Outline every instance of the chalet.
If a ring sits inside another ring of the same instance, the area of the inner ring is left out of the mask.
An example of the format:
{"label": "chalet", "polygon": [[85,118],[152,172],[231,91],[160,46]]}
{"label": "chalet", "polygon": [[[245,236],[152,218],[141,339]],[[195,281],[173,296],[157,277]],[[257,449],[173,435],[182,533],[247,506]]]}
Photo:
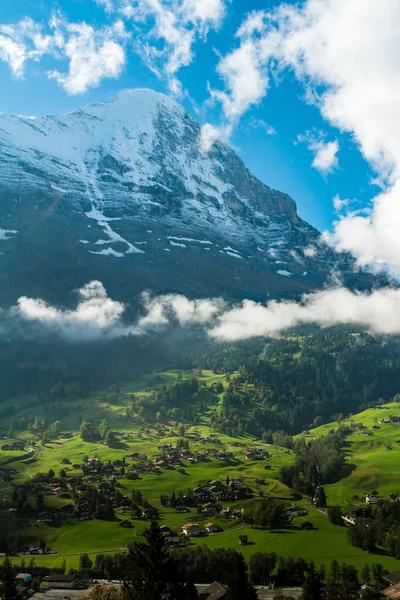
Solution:
{"label": "chalet", "polygon": [[127,456],[128,459],[141,461],[145,461],[147,460],[147,456],[145,454],[141,454],[136,452]]}
{"label": "chalet", "polygon": [[229,484],[230,488],[237,490],[245,490],[246,488],[246,486],[241,480],[237,479],[232,479]]}
{"label": "chalet", "polygon": [[169,546],[174,546],[179,544],[180,543],[180,539],[178,535],[175,533],[171,533],[171,535],[168,535],[164,537],[165,543]]}
{"label": "chalet", "polygon": [[265,479],[263,478],[256,478],[255,483],[257,484],[264,485],[265,483]]}
{"label": "chalet", "polygon": [[119,527],[124,528],[131,528],[133,527],[132,523],[128,520],[125,519],[119,522]]}
{"label": "chalet", "polygon": [[59,496],[65,493],[65,490],[63,488],[59,487],[55,487],[53,490],[54,494],[58,496]]}
{"label": "chalet", "polygon": [[247,495],[246,492],[246,486],[242,481],[237,479],[234,479],[230,481],[229,486],[231,492],[234,498],[234,499],[238,500],[245,499]]}
{"label": "chalet", "polygon": [[195,536],[199,533],[200,529],[198,524],[194,523],[189,523],[182,526],[182,533],[189,537],[194,536]]}
{"label": "chalet", "polygon": [[115,467],[119,468],[123,466],[123,464],[122,460],[118,459],[113,461],[112,460],[112,465]]}
{"label": "chalet", "polygon": [[176,513],[185,513],[189,512],[189,509],[185,506],[176,506]]}
{"label": "chalet", "polygon": [[216,533],[220,531],[220,527],[217,525],[213,523],[207,523],[204,527],[205,531],[208,533]]}
{"label": "chalet", "polygon": [[247,545],[248,543],[248,536],[246,535],[239,535],[239,541],[240,545]]}
{"label": "chalet", "polygon": [[351,422],[349,426],[352,431],[360,430],[365,428],[363,424],[361,423],[359,423]]}
{"label": "chalet", "polygon": [[248,448],[245,452],[245,456],[246,460],[264,460],[269,457],[269,453],[264,449],[260,448]]}
{"label": "chalet", "polygon": [[44,553],[43,549],[39,547],[35,547],[31,546],[28,550],[24,551],[24,555],[43,555]]}
{"label": "chalet", "polygon": [[73,469],[77,470],[80,469],[81,469],[81,465],[77,463],[76,463],[72,465]]}
{"label": "chalet", "polygon": [[71,515],[75,513],[75,509],[73,505],[68,503],[69,504],[64,504],[61,508],[61,512],[65,515]]}
{"label": "chalet", "polygon": [[398,600],[400,597],[400,588],[399,584],[395,584],[384,589],[380,592],[382,596],[384,596],[390,599],[391,600]]}
{"label": "chalet", "polygon": [[213,492],[212,495],[212,499],[218,502],[228,501],[231,499],[231,495],[228,489],[226,487],[223,491]]}
{"label": "chalet", "polygon": [[48,588],[70,589],[74,588],[77,582],[76,575],[55,574],[49,576],[45,582]]}
{"label": "chalet", "polygon": [[226,588],[219,583],[215,582],[210,585],[198,591],[199,596],[199,600],[218,600],[222,599],[226,596],[227,592]]}
{"label": "chalet", "polygon": [[374,494],[370,494],[365,497],[365,502],[368,504],[376,504],[378,500],[377,496]]}
{"label": "chalet", "polygon": [[165,536],[166,535],[170,535],[171,533],[171,529],[170,527],[166,525],[162,525],[160,528],[161,533]]}
{"label": "chalet", "polygon": [[193,492],[194,496],[198,502],[209,502],[211,497],[209,490],[203,487],[198,487],[193,490]]}
{"label": "chalet", "polygon": [[124,497],[119,504],[119,507],[123,509],[132,508],[133,503],[132,500],[126,497]]}
{"label": "chalet", "polygon": [[203,504],[202,509],[203,507],[203,512],[210,513],[215,513],[217,510],[215,504],[211,502],[210,502]]}
{"label": "chalet", "polygon": [[371,519],[372,517],[372,511],[370,507],[363,507],[357,506],[352,509],[350,517],[351,516],[354,520],[359,519]]}
{"label": "chalet", "polygon": [[400,569],[399,569],[382,576],[384,580],[388,582],[391,586],[400,584]]}
{"label": "chalet", "polygon": [[41,513],[38,516],[37,522],[52,522],[54,518],[54,514],[50,512],[46,511]]}

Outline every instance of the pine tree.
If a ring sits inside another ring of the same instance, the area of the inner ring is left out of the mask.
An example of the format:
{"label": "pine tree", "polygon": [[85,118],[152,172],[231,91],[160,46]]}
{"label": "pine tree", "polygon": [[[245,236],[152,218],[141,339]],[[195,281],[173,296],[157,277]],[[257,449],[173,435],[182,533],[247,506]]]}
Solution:
{"label": "pine tree", "polygon": [[371,575],[371,571],[369,563],[366,563],[363,567],[361,571],[361,580],[363,584],[367,584],[370,583]]}
{"label": "pine tree", "polygon": [[327,501],[325,491],[323,487],[321,485],[318,490],[317,501],[317,506],[324,508],[327,506]]}
{"label": "pine tree", "polygon": [[18,596],[16,585],[15,574],[10,560],[7,556],[0,567],[0,597],[4,600],[15,600]]}
{"label": "pine tree", "polygon": [[307,572],[305,578],[302,588],[302,596],[304,600],[321,600],[321,581],[320,581],[313,561],[311,561]]}
{"label": "pine tree", "polygon": [[165,541],[157,522],[152,521],[151,526],[143,533],[146,543],[136,542],[129,547],[127,571],[123,586],[124,597],[128,600],[188,600],[193,592],[192,586],[185,584],[179,575],[177,562],[170,554],[165,545]]}

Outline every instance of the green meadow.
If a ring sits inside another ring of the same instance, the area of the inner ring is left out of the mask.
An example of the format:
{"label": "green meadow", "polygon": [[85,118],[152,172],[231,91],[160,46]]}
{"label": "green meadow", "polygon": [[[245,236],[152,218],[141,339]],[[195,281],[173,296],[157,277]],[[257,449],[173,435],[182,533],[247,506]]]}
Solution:
{"label": "green meadow", "polygon": [[[131,384],[122,386],[117,394],[101,393],[95,396],[68,402],[69,414],[61,418],[62,433],[58,439],[41,445],[34,433],[26,431],[17,436],[34,447],[34,456],[26,458],[27,452],[0,451],[0,463],[16,470],[17,474],[11,483],[0,482],[0,498],[7,503],[11,502],[14,485],[28,480],[39,472],[66,470],[68,476],[81,474],[81,470],[74,470],[72,465],[83,461],[84,457],[97,457],[104,462],[120,459],[134,452],[146,454],[150,461],[161,454],[157,446],[176,443],[179,423],[169,420],[158,427],[153,423],[146,423],[136,415],[127,420],[126,412],[133,399],[151,395],[153,391],[177,380],[195,376],[204,384],[198,393],[205,407],[196,425],[186,427],[185,435],[193,453],[215,449],[233,452],[233,458],[221,461],[216,459],[192,463],[184,461],[183,472],[176,470],[163,470],[159,473],[143,473],[137,481],[119,479],[118,490],[129,497],[133,488],[140,490],[145,498],[160,511],[160,522],[179,532],[186,522],[195,522],[203,525],[211,520],[223,529],[220,533],[190,540],[189,544],[207,544],[210,548],[231,547],[240,550],[247,559],[256,551],[274,551],[280,555],[308,558],[327,565],[334,559],[351,563],[360,568],[367,562],[380,562],[391,571],[398,566],[398,561],[380,554],[369,554],[348,544],[345,527],[332,526],[324,513],[315,509],[304,500],[299,502],[309,513],[307,517],[314,525],[313,531],[301,531],[301,518],[294,519],[288,526],[273,532],[243,526],[233,519],[199,516],[194,508],[186,515],[161,507],[160,496],[187,491],[214,479],[225,481],[226,477],[240,479],[253,490],[253,499],[234,502],[234,508],[249,510],[260,497],[268,496],[282,500],[287,505],[293,501],[293,492],[278,480],[279,469],[294,462],[294,453],[278,446],[264,444],[250,435],[231,437],[210,428],[210,417],[218,408],[222,396],[211,392],[211,384],[221,382],[225,389],[228,384],[225,375],[210,372],[171,371],[163,373],[146,375]],[[328,504],[345,504],[375,489],[383,496],[400,490],[398,471],[400,455],[400,425],[384,424],[379,422],[391,415],[400,415],[400,407],[393,402],[378,410],[370,409],[352,417],[351,422],[363,424],[367,429],[354,431],[347,439],[347,460],[354,468],[348,477],[325,487]],[[34,519],[12,520],[12,515],[4,511],[0,515],[7,519],[0,522],[2,537],[20,536],[25,544],[35,544],[41,539],[58,554],[34,557],[36,564],[59,567],[65,558],[68,569],[77,566],[80,553],[86,552],[93,557],[96,553],[122,551],[132,540],[139,540],[148,523],[144,520],[134,520],[132,529],[124,529],[118,526],[120,519],[129,518],[129,514],[117,509],[114,521],[68,519],[59,526],[38,522]],[[80,438],[78,432],[82,420],[99,421],[106,419],[111,429],[122,433],[114,447],[110,448],[101,443],[87,443]],[[244,450],[249,446],[265,447],[270,458],[260,461],[245,460]],[[329,431],[339,426],[332,422],[310,431],[306,438],[328,435]],[[52,496],[44,496],[44,509],[58,509],[67,500]],[[215,434],[217,441],[204,445],[189,436],[195,432],[206,438]],[[12,420],[6,418],[0,424],[0,433],[6,435]],[[241,533],[248,535],[249,545],[240,546],[238,537]],[[45,417],[44,406],[35,406],[35,415]],[[256,484],[256,478],[265,478],[265,484]],[[71,464],[62,464],[67,457]],[[350,419],[341,423],[350,425]],[[363,435],[367,430],[371,436]],[[21,406],[21,416],[25,409]]]}
{"label": "green meadow", "polygon": [[[354,503],[356,495],[361,499],[373,491],[377,491],[382,498],[394,493],[400,493],[400,479],[399,475],[400,453],[400,424],[385,423],[381,422],[393,416],[400,416],[400,407],[398,403],[393,402],[381,405],[385,408],[371,408],[342,421],[341,425],[354,426],[361,424],[366,428],[354,430],[348,437],[346,449],[347,461],[353,468],[350,475],[336,483],[324,486],[329,504],[343,504]],[[331,423],[309,431],[310,435],[305,437],[315,437],[327,435],[329,431],[338,427],[338,423]]]}

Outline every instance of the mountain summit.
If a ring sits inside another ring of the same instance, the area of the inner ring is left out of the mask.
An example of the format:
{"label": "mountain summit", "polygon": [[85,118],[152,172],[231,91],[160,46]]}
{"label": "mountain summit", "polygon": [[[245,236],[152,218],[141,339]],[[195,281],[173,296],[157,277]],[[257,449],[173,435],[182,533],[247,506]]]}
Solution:
{"label": "mountain summit", "polygon": [[354,271],[354,262],[347,254],[337,254],[319,240],[319,232],[298,216],[295,203],[289,196],[270,188],[251,174],[231,147],[217,140],[210,152],[203,151],[199,142],[200,126],[181,106],[168,97],[150,90],[122,91],[111,103],[91,103],[64,116],[32,118],[0,114],[0,249],[3,265],[0,274],[0,303],[13,303],[19,295],[39,295],[51,300],[65,301],[65,293],[93,279],[99,279],[113,292],[130,301],[145,288],[157,293],[178,292],[193,296],[222,296],[232,299],[294,296],[322,285],[334,270],[341,272],[347,284],[368,287],[372,281],[369,275]]}

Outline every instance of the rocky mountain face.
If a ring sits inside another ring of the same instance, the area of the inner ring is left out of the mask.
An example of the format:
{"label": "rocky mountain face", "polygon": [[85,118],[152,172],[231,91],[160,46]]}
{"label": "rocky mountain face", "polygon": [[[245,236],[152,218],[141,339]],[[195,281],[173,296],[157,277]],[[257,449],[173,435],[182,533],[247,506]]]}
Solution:
{"label": "rocky mountain face", "polygon": [[234,151],[218,141],[210,152],[203,151],[199,143],[200,127],[181,106],[166,96],[147,90],[122,92],[112,103],[92,104],[61,117],[29,118],[0,114],[0,306],[11,305],[21,294],[69,304],[71,290],[93,279],[100,279],[114,297],[133,303],[138,294],[147,289],[156,293],[177,292],[192,296],[221,296],[235,300],[243,298],[293,297],[323,285],[334,271],[339,271],[347,285],[363,288],[373,284],[372,276],[354,270],[354,262],[348,255],[335,253],[319,241],[319,232],[297,215],[295,202],[287,195],[270,188],[252,175]]}

